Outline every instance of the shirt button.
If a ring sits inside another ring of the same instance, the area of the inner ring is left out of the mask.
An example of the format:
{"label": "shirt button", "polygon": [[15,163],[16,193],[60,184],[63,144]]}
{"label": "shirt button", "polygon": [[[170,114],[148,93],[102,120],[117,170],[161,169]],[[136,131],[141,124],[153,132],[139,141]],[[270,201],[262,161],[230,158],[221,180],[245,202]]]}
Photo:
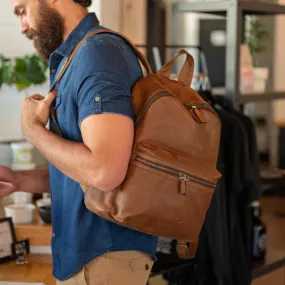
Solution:
{"label": "shirt button", "polygon": [[99,102],[100,101],[100,97],[98,96],[96,96],[95,99],[96,102]]}
{"label": "shirt button", "polygon": [[54,234],[53,232],[52,237],[55,238],[55,233]]}
{"label": "shirt button", "polygon": [[57,71],[55,69],[51,69],[51,72],[54,73]]}

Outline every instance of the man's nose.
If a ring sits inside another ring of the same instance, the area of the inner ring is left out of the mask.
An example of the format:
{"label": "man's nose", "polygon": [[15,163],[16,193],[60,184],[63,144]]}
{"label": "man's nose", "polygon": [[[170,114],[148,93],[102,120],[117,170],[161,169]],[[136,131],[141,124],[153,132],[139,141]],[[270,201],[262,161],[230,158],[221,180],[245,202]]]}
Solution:
{"label": "man's nose", "polygon": [[28,31],[29,27],[29,26],[26,21],[22,20],[21,21],[21,28],[20,29],[22,34],[24,34]]}

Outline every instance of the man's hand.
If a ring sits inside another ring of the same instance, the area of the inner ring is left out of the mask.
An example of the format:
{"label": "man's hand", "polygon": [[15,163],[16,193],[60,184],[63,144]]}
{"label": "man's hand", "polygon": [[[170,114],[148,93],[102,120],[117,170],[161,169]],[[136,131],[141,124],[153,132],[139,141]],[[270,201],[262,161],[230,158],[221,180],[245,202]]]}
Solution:
{"label": "man's hand", "polygon": [[36,94],[24,99],[21,108],[21,123],[22,129],[27,140],[29,140],[29,138],[36,126],[45,127],[48,122],[49,118],[49,112],[51,104],[55,99],[58,92],[54,91],[49,93],[46,97]]}
{"label": "man's hand", "polygon": [[17,191],[21,191],[25,192],[42,194],[43,193],[50,193],[49,184],[49,172],[48,168],[44,168],[31,170],[27,171],[14,171],[9,168],[0,165],[0,197],[4,197],[13,193]]}
{"label": "man's hand", "polygon": [[4,197],[9,195],[16,191],[18,187],[18,178],[16,172],[6,167],[0,165],[0,197]]}

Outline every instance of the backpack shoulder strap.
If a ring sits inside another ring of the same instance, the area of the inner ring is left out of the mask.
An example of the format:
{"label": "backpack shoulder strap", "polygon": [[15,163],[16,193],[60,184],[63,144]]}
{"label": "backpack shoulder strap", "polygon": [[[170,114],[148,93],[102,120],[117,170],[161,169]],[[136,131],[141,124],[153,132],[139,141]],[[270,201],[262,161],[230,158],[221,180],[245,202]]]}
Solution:
{"label": "backpack shoulder strap", "polygon": [[[68,68],[72,61],[76,53],[82,44],[89,38],[102,33],[107,33],[117,35],[127,41],[128,43],[132,48],[135,52],[138,58],[148,73],[149,74],[153,74],[152,69],[146,58],[134,45],[127,37],[119,33],[105,29],[99,29],[101,30],[94,31],[87,34],[76,46],[73,50],[69,57],[66,60],[51,88],[49,92],[53,91],[57,83],[59,83]],[[51,107],[50,112],[50,114],[52,119],[55,124],[57,132],[61,137],[63,135],[62,134],[58,124],[57,121],[55,110],[54,111]]]}
{"label": "backpack shoulder strap", "polygon": [[82,44],[89,38],[102,33],[107,33],[116,35],[124,39],[132,48],[136,54],[138,58],[146,70],[148,74],[152,74],[153,73],[151,67],[143,53],[139,51],[129,39],[125,36],[121,34],[120,33],[105,29],[99,29],[101,30],[94,31],[89,33],[83,38],[81,40],[76,46],[73,50],[69,57],[66,60],[64,64],[52,86],[50,90],[50,92],[54,89],[57,83],[59,83],[72,61],[76,53]]}

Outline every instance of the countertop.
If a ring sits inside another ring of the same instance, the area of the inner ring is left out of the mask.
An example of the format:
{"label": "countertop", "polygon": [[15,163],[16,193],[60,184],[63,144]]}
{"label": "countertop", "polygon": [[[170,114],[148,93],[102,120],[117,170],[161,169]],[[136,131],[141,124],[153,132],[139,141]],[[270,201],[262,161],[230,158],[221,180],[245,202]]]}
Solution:
{"label": "countertop", "polygon": [[56,281],[52,274],[52,262],[51,255],[34,255],[32,254],[27,257],[28,264],[19,265],[14,261],[9,262],[4,264],[0,264],[0,281],[15,282],[40,283],[44,283],[46,285],[55,285]]}

